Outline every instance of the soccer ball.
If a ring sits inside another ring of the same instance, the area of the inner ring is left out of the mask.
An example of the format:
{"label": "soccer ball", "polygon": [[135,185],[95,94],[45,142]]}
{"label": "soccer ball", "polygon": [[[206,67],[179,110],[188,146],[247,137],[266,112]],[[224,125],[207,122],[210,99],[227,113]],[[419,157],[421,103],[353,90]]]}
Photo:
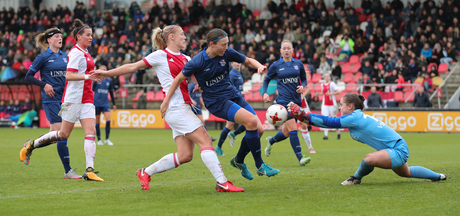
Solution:
{"label": "soccer ball", "polygon": [[275,126],[279,126],[283,124],[287,119],[288,115],[287,111],[285,107],[281,105],[276,104],[271,106],[267,109],[266,116],[266,118],[269,123]]}

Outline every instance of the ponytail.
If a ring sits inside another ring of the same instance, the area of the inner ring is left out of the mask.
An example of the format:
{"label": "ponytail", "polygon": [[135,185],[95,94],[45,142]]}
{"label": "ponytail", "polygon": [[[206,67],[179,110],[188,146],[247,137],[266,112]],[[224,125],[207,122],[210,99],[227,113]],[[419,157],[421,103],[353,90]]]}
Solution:
{"label": "ponytail", "polygon": [[152,40],[152,47],[155,49],[165,49],[167,46],[167,42],[170,35],[175,33],[176,30],[177,32],[177,25],[169,25],[162,29],[159,27],[153,30],[152,33],[151,42]]}
{"label": "ponytail", "polygon": [[35,38],[35,42],[37,47],[41,49],[43,51],[47,49],[49,45],[47,39],[52,37],[55,34],[62,34],[62,33],[58,28],[54,27],[49,29],[48,29],[43,33],[38,34]]}
{"label": "ponytail", "polygon": [[89,26],[85,25],[84,24],[80,19],[75,19],[72,26],[73,28],[72,32],[71,33],[73,37],[74,37],[77,42],[78,40],[77,35],[83,35],[85,27],[86,28],[90,28]]}

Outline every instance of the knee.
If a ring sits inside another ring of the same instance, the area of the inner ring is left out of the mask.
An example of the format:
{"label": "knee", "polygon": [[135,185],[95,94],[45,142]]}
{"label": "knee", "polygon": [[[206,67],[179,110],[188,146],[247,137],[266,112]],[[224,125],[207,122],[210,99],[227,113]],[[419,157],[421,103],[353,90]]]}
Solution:
{"label": "knee", "polygon": [[256,118],[258,117],[254,116],[253,118],[246,120],[245,125],[245,127],[249,130],[253,130],[257,129],[258,125],[258,122]]}
{"label": "knee", "polygon": [[193,158],[193,154],[181,154],[183,155],[178,155],[179,163],[182,164],[190,162]]}
{"label": "knee", "polygon": [[371,155],[373,154],[369,154],[365,156],[364,160],[367,164],[371,165],[375,164],[375,158]]}
{"label": "knee", "polygon": [[258,129],[259,137],[262,137],[264,133],[264,128],[263,127],[259,127]]}
{"label": "knee", "polygon": [[67,133],[60,131],[59,134],[58,140],[60,141],[68,139],[68,138],[70,134],[68,133]]}

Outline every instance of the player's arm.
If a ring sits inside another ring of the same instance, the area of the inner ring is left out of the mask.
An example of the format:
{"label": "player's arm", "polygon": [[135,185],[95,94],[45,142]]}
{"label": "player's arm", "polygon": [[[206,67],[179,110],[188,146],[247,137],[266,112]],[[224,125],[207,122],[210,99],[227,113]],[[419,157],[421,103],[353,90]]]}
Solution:
{"label": "player's arm", "polygon": [[126,64],[123,65],[114,69],[105,72],[103,71],[97,70],[96,73],[102,75],[104,79],[106,77],[111,77],[123,75],[133,73],[140,69],[146,68],[149,66],[143,61],[145,60],[141,60],[134,63]]}
{"label": "player's arm", "polygon": [[357,120],[355,120],[353,116],[349,115],[338,117],[330,117],[311,113],[307,112],[300,108],[301,107],[291,101],[288,105],[288,110],[291,115],[297,119],[301,121],[309,124],[315,126],[323,128],[349,128],[355,126]]}
{"label": "player's arm", "polygon": [[169,102],[172,96],[178,87],[179,87],[180,83],[186,79],[188,78],[182,72],[180,73],[179,73],[173,81],[164,99],[162,105],[161,103],[160,109],[162,117],[164,117],[167,110],[169,106]]}
{"label": "player's arm", "polygon": [[307,97],[305,96],[310,93],[310,89],[308,85],[306,86],[305,87],[303,93],[302,91],[301,98]]}
{"label": "player's arm", "polygon": [[267,67],[259,63],[257,60],[247,57],[245,61],[242,63],[246,66],[255,69],[257,69],[257,72],[260,74],[264,74],[267,69]]}

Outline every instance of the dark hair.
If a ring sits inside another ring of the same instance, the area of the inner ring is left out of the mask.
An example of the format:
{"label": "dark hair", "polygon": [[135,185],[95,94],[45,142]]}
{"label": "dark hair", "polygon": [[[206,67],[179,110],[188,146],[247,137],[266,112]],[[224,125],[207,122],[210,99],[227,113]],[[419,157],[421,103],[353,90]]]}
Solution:
{"label": "dark hair", "polygon": [[363,95],[359,95],[351,93],[349,93],[344,96],[343,96],[345,104],[353,104],[355,108],[355,109],[359,109],[363,110],[364,108],[364,103],[365,99]]}
{"label": "dark hair", "polygon": [[74,37],[76,41],[78,41],[77,37],[77,33],[79,35],[83,35],[84,31],[81,31],[85,28],[90,28],[89,26],[85,25],[84,24],[80,19],[75,19],[72,25],[73,29],[71,33],[73,37]]}
{"label": "dark hair", "polygon": [[204,47],[208,46],[210,42],[216,43],[219,40],[223,37],[224,37],[228,36],[226,32],[224,30],[217,28],[215,28],[208,32],[208,33],[206,36],[206,40],[201,40],[200,43],[200,47],[202,51],[204,48]]}

